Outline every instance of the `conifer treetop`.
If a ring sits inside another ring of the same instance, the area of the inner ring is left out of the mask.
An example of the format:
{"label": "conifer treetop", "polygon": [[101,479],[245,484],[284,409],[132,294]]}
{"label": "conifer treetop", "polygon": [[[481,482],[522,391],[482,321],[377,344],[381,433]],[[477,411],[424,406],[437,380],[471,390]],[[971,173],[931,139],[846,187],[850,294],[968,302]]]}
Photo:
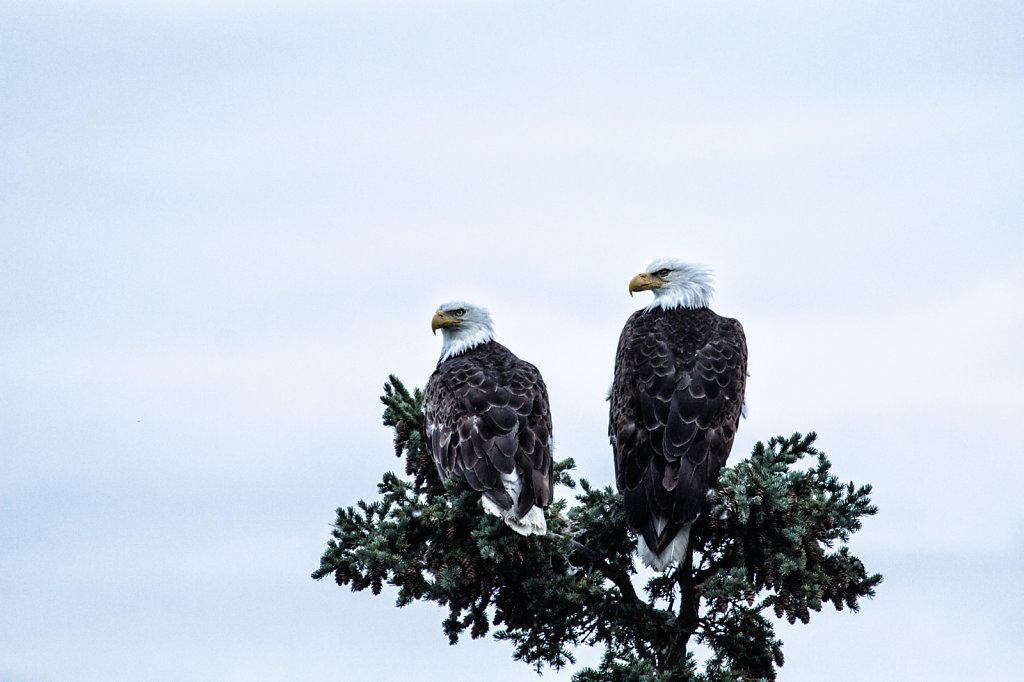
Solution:
{"label": "conifer treetop", "polygon": [[[869,498],[871,486],[840,482],[825,454],[814,448],[815,433],[777,436],[756,444],[749,458],[723,469],[704,513],[691,534],[692,561],[652,578],[638,591],[634,559],[637,539],[627,531],[620,496],[609,486],[599,488],[569,475],[575,464],[570,458],[554,464],[556,484],[574,492],[575,500],[557,499],[547,510],[548,535],[523,536],[511,531],[499,518],[483,513],[479,494],[455,479],[442,482],[423,444],[422,390],[408,391],[394,375],[384,387],[384,424],[395,430],[395,454],[405,460],[404,477],[387,471],[378,485],[378,499],[338,509],[332,536],[313,579],[333,575],[338,585],[381,594],[386,583],[397,589],[396,605],[404,606],[416,600],[434,601],[448,610],[441,627],[452,645],[468,630],[473,639],[489,634],[512,645],[512,656],[541,672],[546,667],[558,669],[575,663],[574,650],[582,646],[603,646],[601,665],[576,672],[574,682],[701,680],[709,682],[774,679],[785,658],[771,618],[805,623],[826,605],[858,611],[862,597],[873,597],[882,576],[868,573],[862,562],[850,553],[848,543],[864,517],[877,513]],[[700,665],[686,647],[691,640],[707,645],[713,654]]]}

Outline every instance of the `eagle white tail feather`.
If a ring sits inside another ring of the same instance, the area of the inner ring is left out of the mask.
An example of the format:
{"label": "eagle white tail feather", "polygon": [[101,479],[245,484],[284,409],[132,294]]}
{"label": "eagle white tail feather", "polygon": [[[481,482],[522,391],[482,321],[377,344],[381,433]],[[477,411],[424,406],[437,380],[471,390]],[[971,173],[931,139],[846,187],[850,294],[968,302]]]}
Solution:
{"label": "eagle white tail feather", "polygon": [[678,566],[684,561],[693,521],[681,528],[677,535],[661,554],[655,554],[648,546],[642,535],[638,538],[638,553],[644,564],[658,571],[662,571],[675,562]]}
{"label": "eagle white tail feather", "polygon": [[485,510],[489,513],[503,518],[509,526],[517,532],[524,535],[536,534],[541,535],[546,534],[546,521],[542,507],[533,506],[522,518],[517,518],[515,512],[522,489],[522,484],[518,472],[514,470],[509,474],[501,474],[501,482],[512,499],[512,508],[508,510],[503,510],[485,495],[481,499]]}
{"label": "eagle white tail feather", "polygon": [[482,500],[483,507],[487,512],[500,517],[514,530],[519,533],[525,535],[535,534],[542,535],[546,534],[546,519],[542,508],[535,506],[530,509],[521,519],[516,517],[514,508],[504,511],[488,498],[484,496]]}

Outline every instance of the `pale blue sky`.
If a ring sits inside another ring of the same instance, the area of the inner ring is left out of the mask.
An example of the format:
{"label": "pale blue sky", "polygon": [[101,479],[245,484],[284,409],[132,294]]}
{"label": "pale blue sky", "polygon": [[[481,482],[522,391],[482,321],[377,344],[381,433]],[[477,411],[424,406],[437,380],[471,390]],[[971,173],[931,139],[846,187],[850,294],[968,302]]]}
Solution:
{"label": "pale blue sky", "polygon": [[1024,652],[1019,581],[1024,563],[1024,507],[1019,503],[1024,280],[1024,10],[1019,3],[476,2],[108,3],[7,2],[0,12],[0,681],[113,680],[467,679],[483,664],[494,681],[536,679],[503,644],[486,641],[447,647],[439,608],[352,593],[308,578],[326,544],[335,508],[374,496],[381,471],[397,467],[376,399],[389,372],[422,386],[440,351],[428,323],[437,303],[459,297],[490,307],[501,340],[542,370],[551,392],[557,455],[575,457],[579,475],[601,485],[613,482],[604,403],[618,331],[641,301],[626,294],[627,281],[655,257],[673,255],[706,264],[717,274],[716,310],[744,322],[751,350],[750,417],[741,425],[733,460],[770,435],[816,429],[839,477],[873,485],[880,511],[854,539],[853,551],[887,579],[859,614],[815,613],[809,626],[779,625],[787,656],[780,680],[852,679],[1013,679]]}

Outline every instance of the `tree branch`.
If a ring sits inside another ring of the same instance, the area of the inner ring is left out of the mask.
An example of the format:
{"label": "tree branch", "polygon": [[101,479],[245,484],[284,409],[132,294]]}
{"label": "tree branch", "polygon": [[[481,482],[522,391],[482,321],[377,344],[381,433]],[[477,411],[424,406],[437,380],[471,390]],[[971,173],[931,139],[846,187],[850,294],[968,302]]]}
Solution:
{"label": "tree branch", "polygon": [[634,603],[643,603],[637,594],[633,585],[628,575],[610,564],[595,552],[576,540],[564,535],[560,535],[569,541],[574,551],[570,558],[581,558],[584,563],[596,569],[615,584],[626,601]]}

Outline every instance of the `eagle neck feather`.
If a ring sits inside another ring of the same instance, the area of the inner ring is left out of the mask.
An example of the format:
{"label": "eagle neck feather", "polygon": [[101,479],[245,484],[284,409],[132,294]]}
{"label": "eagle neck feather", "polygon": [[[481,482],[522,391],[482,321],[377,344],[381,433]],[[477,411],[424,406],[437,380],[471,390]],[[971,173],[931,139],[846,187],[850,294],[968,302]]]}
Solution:
{"label": "eagle neck feather", "polygon": [[456,332],[449,332],[445,330],[441,354],[438,365],[449,358],[459,355],[481,344],[494,340],[494,330],[484,326],[475,325],[467,328],[461,328]]}

